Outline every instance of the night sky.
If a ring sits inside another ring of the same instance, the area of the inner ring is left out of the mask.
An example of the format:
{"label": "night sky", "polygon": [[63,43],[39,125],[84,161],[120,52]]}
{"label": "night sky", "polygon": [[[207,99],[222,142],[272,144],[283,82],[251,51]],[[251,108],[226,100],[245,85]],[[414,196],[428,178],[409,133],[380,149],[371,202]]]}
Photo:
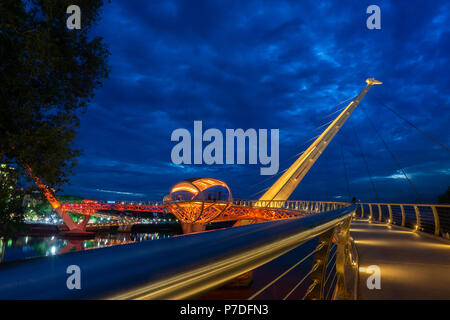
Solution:
{"label": "night sky", "polygon": [[[125,1],[105,3],[101,20],[92,34],[103,36],[110,49],[111,74],[81,117],[81,127],[75,144],[83,150],[70,185],[65,186],[63,193],[105,200],[161,200],[173,184],[186,178],[206,176],[224,180],[231,188],[234,198],[255,199],[262,195],[257,193],[272,184],[279,175],[271,177],[259,175],[260,165],[173,165],[170,156],[174,144],[170,139],[173,130],[183,127],[193,132],[193,120],[202,120],[204,129],[211,128],[225,129],[252,128],[280,129],[280,171],[286,169],[311,142],[306,142],[322,131],[314,129],[333,119],[338,114],[328,115],[347,105],[339,103],[358,94],[364,87],[366,78],[373,77],[384,82],[383,86],[374,86],[292,195],[290,199],[318,200],[347,200],[354,195],[362,201],[376,201],[377,197],[370,184],[368,167],[380,202],[435,202],[450,184],[450,154],[394,115],[383,103],[446,146],[450,146],[449,131],[450,80],[449,71],[450,41],[450,4],[447,0],[419,1],[229,1]],[[381,30],[366,29],[366,7],[375,3],[381,7]],[[397,166],[397,162],[403,167],[420,195],[419,199]],[[374,124],[396,159],[393,159],[369,121]],[[357,136],[367,160],[367,167],[358,145]]]}

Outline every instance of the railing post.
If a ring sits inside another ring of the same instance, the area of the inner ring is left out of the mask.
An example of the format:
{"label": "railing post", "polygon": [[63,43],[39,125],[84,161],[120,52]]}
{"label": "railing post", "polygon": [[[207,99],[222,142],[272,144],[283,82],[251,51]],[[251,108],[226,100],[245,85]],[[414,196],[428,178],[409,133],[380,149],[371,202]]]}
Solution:
{"label": "railing post", "polygon": [[361,208],[361,218],[364,218],[364,204],[362,203],[360,204]]}
{"label": "railing post", "polygon": [[348,251],[347,247],[349,243],[349,231],[351,222],[351,218],[349,218],[341,225],[338,239],[337,248],[336,263],[337,283],[338,295],[339,299],[350,299],[351,297],[347,287],[345,275],[345,268],[347,255]]}
{"label": "railing post", "polygon": [[420,211],[417,205],[414,205],[414,208],[416,216],[416,230],[419,230],[421,225],[420,216]]}
{"label": "railing post", "polygon": [[437,210],[435,206],[431,206],[434,218],[435,229],[434,234],[437,236],[441,235],[440,234],[440,225],[439,216],[437,212]]}
{"label": "railing post", "polygon": [[393,220],[392,215],[392,209],[390,204],[388,204],[389,218],[389,224],[392,224]]}
{"label": "railing post", "polygon": [[369,204],[369,221],[372,221],[373,216],[372,207],[372,206],[369,202],[368,206]]}
{"label": "railing post", "polygon": [[401,226],[404,227],[405,225],[405,214],[403,205],[400,205],[401,212],[402,216]]}
{"label": "railing post", "polygon": [[335,232],[335,228],[331,228],[331,229],[322,234],[319,238],[318,245],[316,249],[319,249],[314,256],[310,278],[311,279],[311,283],[304,298],[308,300],[322,300],[324,297],[324,289],[326,272],[329,254],[331,249],[332,240]]}
{"label": "railing post", "polygon": [[376,205],[378,206],[379,219],[378,220],[380,223],[382,219],[382,216],[381,205],[380,204]]}

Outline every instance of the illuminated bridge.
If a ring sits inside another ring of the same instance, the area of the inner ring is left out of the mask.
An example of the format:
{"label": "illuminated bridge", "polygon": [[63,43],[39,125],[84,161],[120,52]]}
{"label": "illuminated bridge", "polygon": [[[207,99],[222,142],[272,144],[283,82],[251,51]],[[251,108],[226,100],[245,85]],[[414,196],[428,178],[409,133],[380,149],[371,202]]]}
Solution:
{"label": "illuminated bridge", "polygon": [[[179,299],[188,298],[211,299],[369,299],[450,299],[450,205],[382,203],[356,203],[287,200],[370,88],[381,81],[367,79],[367,86],[259,199],[251,201],[233,199],[231,191],[224,182],[210,178],[187,179],[173,186],[162,204],[106,204],[94,201],[75,204],[59,204],[38,178],[34,178],[57,212],[61,215],[71,231],[82,233],[86,224],[78,225],[70,221],[67,212],[78,212],[88,217],[106,210],[152,212],[171,212],[179,219],[186,234],[167,239],[129,244],[27,260],[20,263],[2,265],[0,269],[0,299]],[[82,271],[82,290],[66,290],[67,267],[71,265],[78,265]],[[206,223],[232,220],[235,226],[202,233]]]}

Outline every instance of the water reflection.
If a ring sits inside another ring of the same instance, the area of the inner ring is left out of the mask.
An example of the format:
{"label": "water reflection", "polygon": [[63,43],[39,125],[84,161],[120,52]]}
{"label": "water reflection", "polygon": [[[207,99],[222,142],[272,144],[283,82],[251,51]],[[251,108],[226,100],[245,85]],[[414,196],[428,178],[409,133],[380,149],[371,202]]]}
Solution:
{"label": "water reflection", "polygon": [[61,237],[57,236],[43,237],[26,236],[8,239],[0,239],[0,262],[12,261],[40,256],[49,256],[68,252],[94,249],[137,242],[148,241],[171,237],[176,233],[111,233],[109,234],[97,234],[95,238],[85,239],[78,239]]}

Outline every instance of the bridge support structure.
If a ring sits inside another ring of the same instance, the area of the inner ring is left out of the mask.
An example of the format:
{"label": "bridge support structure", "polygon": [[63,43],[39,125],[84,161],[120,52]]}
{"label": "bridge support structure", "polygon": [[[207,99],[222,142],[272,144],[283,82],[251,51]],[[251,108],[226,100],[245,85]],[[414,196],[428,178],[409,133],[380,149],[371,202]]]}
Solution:
{"label": "bridge support structure", "polygon": [[63,233],[70,235],[79,235],[92,234],[86,231],[86,226],[90,218],[90,215],[85,215],[84,219],[80,223],[76,223],[65,210],[64,210],[59,202],[49,189],[38,177],[34,175],[31,168],[27,164],[24,167],[30,176],[41,191],[44,195],[52,207],[61,218],[64,222],[64,224],[68,227],[69,231]]}
{"label": "bridge support structure", "polygon": [[194,233],[198,232],[202,232],[205,231],[206,227],[206,224],[204,223],[189,223],[181,222],[182,230],[184,234]]}
{"label": "bridge support structure", "polygon": [[373,78],[370,78],[366,80],[367,85],[359,94],[339,115],[305,151],[301,155],[261,197],[260,201],[268,201],[287,200],[310,169],[343,125],[372,86],[383,83]]}

